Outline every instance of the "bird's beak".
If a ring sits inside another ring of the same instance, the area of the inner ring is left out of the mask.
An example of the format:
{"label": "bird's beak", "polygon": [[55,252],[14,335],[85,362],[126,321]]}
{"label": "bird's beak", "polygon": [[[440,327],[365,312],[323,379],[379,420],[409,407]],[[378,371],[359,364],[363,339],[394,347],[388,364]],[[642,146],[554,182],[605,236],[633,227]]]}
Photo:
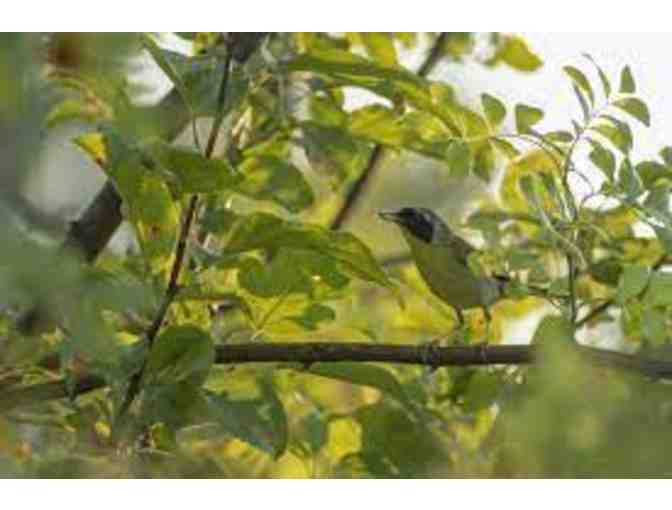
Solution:
{"label": "bird's beak", "polygon": [[378,212],[378,216],[383,220],[392,222],[397,223],[399,222],[399,216],[397,211],[388,211],[384,210]]}

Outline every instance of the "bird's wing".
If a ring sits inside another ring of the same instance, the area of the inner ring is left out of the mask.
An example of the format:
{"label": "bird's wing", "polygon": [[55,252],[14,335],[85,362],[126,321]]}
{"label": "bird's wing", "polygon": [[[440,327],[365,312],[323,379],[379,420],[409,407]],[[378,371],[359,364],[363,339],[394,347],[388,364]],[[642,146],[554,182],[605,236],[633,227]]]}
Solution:
{"label": "bird's wing", "polygon": [[474,252],[477,251],[475,247],[460,237],[450,233],[450,236],[440,240],[435,244],[442,245],[446,245],[450,247],[456,260],[465,265],[467,265],[469,255]]}

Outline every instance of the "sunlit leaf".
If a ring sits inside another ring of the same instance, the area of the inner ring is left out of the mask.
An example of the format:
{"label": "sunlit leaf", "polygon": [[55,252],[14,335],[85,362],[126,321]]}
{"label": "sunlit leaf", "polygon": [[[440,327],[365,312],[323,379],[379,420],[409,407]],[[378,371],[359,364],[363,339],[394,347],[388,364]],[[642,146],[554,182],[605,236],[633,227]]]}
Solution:
{"label": "sunlit leaf", "polygon": [[528,133],[531,131],[531,127],[541,121],[544,117],[544,113],[541,109],[523,104],[518,104],[515,108],[516,129],[520,133]]}
{"label": "sunlit leaf", "polygon": [[502,102],[494,96],[485,93],[481,95],[481,103],[484,111],[489,122],[492,126],[498,126],[504,119],[506,115],[506,108]]}
{"label": "sunlit leaf", "polygon": [[543,64],[542,60],[533,52],[530,49],[525,40],[518,36],[510,35],[501,36],[501,41],[499,47],[494,57],[487,63],[492,64],[503,62],[511,67],[520,71],[530,72],[535,71]]}
{"label": "sunlit leaf", "polygon": [[317,363],[310,366],[310,372],[316,375],[344,381],[354,384],[368,386],[378,389],[388,396],[395,399],[402,404],[410,406],[410,402],[403,388],[393,373],[386,369],[376,365],[365,363],[356,363],[345,362],[341,363]]}
{"label": "sunlit leaf", "polygon": [[367,53],[382,64],[388,66],[393,66],[397,65],[397,57],[395,48],[390,33],[376,32],[364,32],[359,34],[362,42],[366,49]]}

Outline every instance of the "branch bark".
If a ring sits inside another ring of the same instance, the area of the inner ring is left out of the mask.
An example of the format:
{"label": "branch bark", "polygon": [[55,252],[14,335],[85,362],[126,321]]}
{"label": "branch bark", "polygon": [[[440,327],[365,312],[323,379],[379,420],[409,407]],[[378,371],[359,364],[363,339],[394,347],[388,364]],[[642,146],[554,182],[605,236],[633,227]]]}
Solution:
{"label": "branch bark", "polygon": [[[217,346],[215,363],[222,364],[265,363],[296,363],[309,368],[313,363],[328,362],[377,362],[407,364],[434,367],[451,367],[506,365],[525,365],[533,363],[538,359],[538,347],[526,345],[489,345],[436,347],[424,345],[392,345],[386,344],[309,342],[305,343],[251,343]],[[0,411],[5,412],[18,407],[58,399],[78,396],[105,387],[105,382],[101,378],[90,376],[78,380],[72,389],[63,379],[21,387],[11,387],[0,393]],[[672,360],[657,359],[582,346],[578,346],[577,350],[589,364],[627,371],[656,379],[672,377]]]}

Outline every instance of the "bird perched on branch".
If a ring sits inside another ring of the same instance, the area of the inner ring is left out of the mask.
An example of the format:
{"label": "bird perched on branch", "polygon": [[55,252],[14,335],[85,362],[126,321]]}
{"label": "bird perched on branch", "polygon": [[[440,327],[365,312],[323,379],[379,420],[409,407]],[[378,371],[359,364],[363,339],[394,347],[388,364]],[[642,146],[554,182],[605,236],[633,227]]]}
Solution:
{"label": "bird perched on branch", "polygon": [[487,323],[491,320],[489,307],[502,297],[508,277],[487,277],[476,275],[468,265],[468,256],[477,249],[455,234],[435,212],[426,208],[405,207],[396,211],[380,211],[379,216],[384,220],[393,222],[399,226],[410,248],[413,259],[421,275],[433,293],[455,310],[460,327],[464,326],[463,310],[479,307],[483,310]]}

